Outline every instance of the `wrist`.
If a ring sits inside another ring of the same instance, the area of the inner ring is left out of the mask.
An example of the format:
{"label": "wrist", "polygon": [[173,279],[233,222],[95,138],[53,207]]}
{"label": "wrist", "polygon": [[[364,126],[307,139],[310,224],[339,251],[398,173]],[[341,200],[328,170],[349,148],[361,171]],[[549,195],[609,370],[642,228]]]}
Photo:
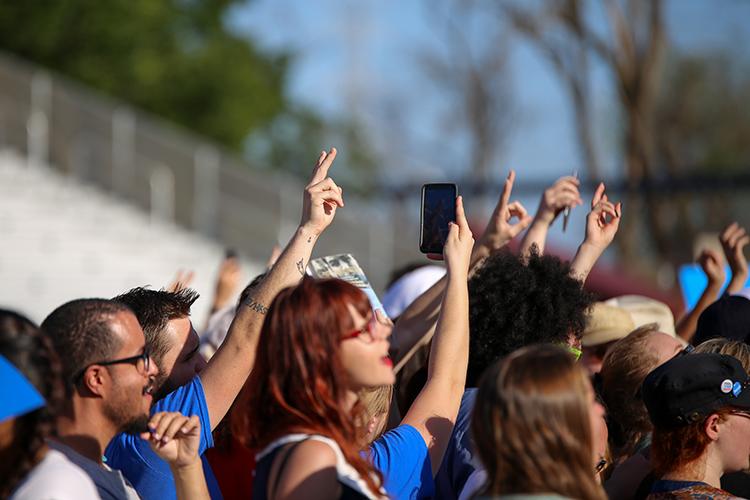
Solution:
{"label": "wrist", "polygon": [[608,245],[603,245],[594,243],[586,239],[579,245],[579,252],[584,251],[591,254],[596,253],[599,255],[603,253],[607,246]]}
{"label": "wrist", "polygon": [[202,474],[202,464],[200,458],[196,457],[193,461],[183,464],[170,463],[169,465],[172,472],[174,476],[180,475],[184,476],[193,474],[198,472]]}
{"label": "wrist", "polygon": [[710,292],[713,292],[718,293],[721,289],[724,280],[718,281],[720,280],[715,280],[709,279],[706,289]]}
{"label": "wrist", "polygon": [[554,212],[547,209],[542,209],[540,208],[535,216],[531,226],[537,225],[536,226],[542,225],[546,227],[550,226],[554,220],[556,216]]}
{"label": "wrist", "polygon": [[296,234],[298,236],[307,239],[311,242],[315,241],[323,231],[315,227],[308,223],[304,223],[299,225]]}

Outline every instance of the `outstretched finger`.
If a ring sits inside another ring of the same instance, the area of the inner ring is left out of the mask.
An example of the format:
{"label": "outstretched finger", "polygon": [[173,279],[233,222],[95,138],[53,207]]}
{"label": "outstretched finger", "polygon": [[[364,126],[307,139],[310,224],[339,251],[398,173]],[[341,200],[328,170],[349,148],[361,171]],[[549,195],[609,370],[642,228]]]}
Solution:
{"label": "outstretched finger", "polygon": [[337,153],[337,149],[332,147],[329,152],[324,155],[326,156],[321,155],[322,161],[320,161],[313,171],[313,175],[311,179],[310,184],[316,184],[324,179],[328,176],[328,171],[336,157]]}
{"label": "outstretched finger", "polygon": [[598,204],[604,194],[605,188],[604,182],[600,182],[600,183],[594,193],[591,204],[592,209]]}
{"label": "outstretched finger", "polygon": [[511,169],[504,184],[503,190],[501,195],[499,207],[503,208],[508,206],[509,200],[512,192],[513,186],[515,179],[515,171]]}
{"label": "outstretched finger", "polygon": [[458,196],[456,199],[456,222],[462,231],[470,229],[466,218],[464,209],[462,196]]}

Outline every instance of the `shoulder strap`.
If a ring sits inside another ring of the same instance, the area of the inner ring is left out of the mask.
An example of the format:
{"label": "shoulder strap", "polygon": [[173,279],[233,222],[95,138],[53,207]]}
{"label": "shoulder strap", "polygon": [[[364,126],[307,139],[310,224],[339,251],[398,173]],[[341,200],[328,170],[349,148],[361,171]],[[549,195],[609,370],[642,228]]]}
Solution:
{"label": "shoulder strap", "polygon": [[289,444],[286,448],[281,450],[283,454],[281,458],[281,462],[279,466],[276,470],[276,474],[272,481],[270,477],[269,478],[268,484],[273,486],[267,497],[269,499],[273,498],[285,467],[295,448],[300,444],[309,439],[308,437],[299,441]]}

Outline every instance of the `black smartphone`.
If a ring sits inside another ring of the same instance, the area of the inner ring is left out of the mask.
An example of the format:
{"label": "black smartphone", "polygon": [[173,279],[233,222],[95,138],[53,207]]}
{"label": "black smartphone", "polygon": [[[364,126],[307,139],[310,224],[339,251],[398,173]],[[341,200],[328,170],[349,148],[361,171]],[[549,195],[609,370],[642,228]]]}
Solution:
{"label": "black smartphone", "polygon": [[423,185],[421,195],[420,230],[420,252],[427,254],[442,254],[444,245],[449,231],[449,222],[456,222],[456,211],[455,207],[457,194],[457,185],[452,183],[432,183]]}

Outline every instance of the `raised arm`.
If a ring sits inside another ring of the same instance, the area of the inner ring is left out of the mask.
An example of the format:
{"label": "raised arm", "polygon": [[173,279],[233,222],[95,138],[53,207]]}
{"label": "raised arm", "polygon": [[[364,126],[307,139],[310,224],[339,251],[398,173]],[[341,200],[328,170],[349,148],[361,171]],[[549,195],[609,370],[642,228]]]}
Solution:
{"label": "raised arm", "polygon": [[698,261],[708,279],[707,285],[698,301],[692,310],[688,312],[675,324],[676,335],[687,342],[691,341],[696,331],[698,319],[701,313],[712,303],[718,298],[725,279],[724,264],[721,255],[714,251],[706,248],[701,254]]}
{"label": "raised arm", "polygon": [[427,381],[401,423],[415,427],[427,443],[434,476],[440,466],[455,422],[464,388],[468,361],[469,331],[467,278],[474,241],[465,216],[461,196],[456,201],[457,222],[451,224],[449,235],[443,250],[447,266],[445,294],[430,353]]}
{"label": "raised arm", "polygon": [[303,276],[318,237],[333,221],[337,209],[344,206],[342,191],[327,174],[336,156],[336,150],[332,148],[328,153],[321,153],[310,180],[304,191],[302,217],[298,228],[265,278],[240,306],[224,341],[200,375],[204,388],[212,429],[221,421],[239,392],[253,367],[259,335],[268,307],[277,294],[283,289],[298,284]]}
{"label": "raised arm", "polygon": [[731,294],[736,293],[744,288],[746,282],[748,277],[748,264],[744,254],[744,248],[750,241],[750,235],[747,234],[745,229],[734,222],[727,227],[720,236],[720,240],[723,250],[732,272],[731,280],[726,289],[726,293]]}
{"label": "raised arm", "polygon": [[619,223],[622,215],[622,203],[615,204],[609,201],[605,191],[605,183],[600,183],[593,196],[591,205],[592,209],[587,217],[585,238],[571,263],[571,275],[584,283],[597,260],[611,243],[619,227]]}
{"label": "raised arm", "polygon": [[[437,282],[407,307],[396,322],[393,332],[392,339],[394,354],[395,371],[398,372],[420,345],[426,344],[433,336],[443,294],[448,280],[447,275]],[[530,224],[532,219],[519,201],[510,202],[516,172],[511,170],[506,180],[497,204],[482,236],[477,242],[471,253],[470,266],[472,270],[478,268],[486,257],[504,247]]]}
{"label": "raised arm", "polygon": [[576,177],[568,176],[559,179],[542,194],[538,209],[531,224],[522,241],[520,251],[521,255],[528,256],[532,246],[536,245],[539,254],[543,254],[549,228],[556,218],[565,208],[572,208],[583,204],[578,190],[580,182]]}

